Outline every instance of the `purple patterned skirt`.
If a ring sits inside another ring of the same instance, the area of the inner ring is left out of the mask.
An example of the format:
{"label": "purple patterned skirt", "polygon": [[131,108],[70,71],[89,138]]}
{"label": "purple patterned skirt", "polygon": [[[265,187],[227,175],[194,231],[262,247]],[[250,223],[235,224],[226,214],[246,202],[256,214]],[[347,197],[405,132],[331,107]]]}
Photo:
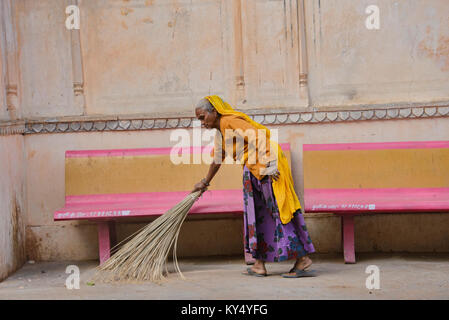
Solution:
{"label": "purple patterned skirt", "polygon": [[243,173],[244,215],[244,240],[245,252],[249,253],[256,259],[269,262],[277,262],[286,260],[299,258],[315,251],[314,247],[308,233],[303,216],[300,209],[296,211],[291,221],[284,225],[280,220],[278,208],[271,184],[271,177],[265,176],[260,182],[245,165]]}

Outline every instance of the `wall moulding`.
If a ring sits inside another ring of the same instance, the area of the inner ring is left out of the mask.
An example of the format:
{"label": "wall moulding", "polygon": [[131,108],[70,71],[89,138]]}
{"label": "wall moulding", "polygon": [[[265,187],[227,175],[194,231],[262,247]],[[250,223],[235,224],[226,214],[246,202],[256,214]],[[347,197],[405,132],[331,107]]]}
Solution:
{"label": "wall moulding", "polygon": [[25,133],[25,121],[21,120],[23,121],[16,121],[0,122],[0,136],[14,135],[23,134]]}
{"label": "wall moulding", "polygon": [[[195,117],[186,115],[175,117],[138,114],[140,115],[114,116],[75,116],[47,119],[30,119],[13,122],[0,122],[0,135],[13,134],[71,133],[78,132],[123,131],[190,128]],[[291,112],[259,111],[247,112],[254,120],[265,125],[289,125],[309,123],[313,124],[358,121],[391,120],[426,118],[449,117],[449,103],[443,104],[431,104],[407,106],[385,106],[381,108],[350,108],[338,110],[307,109],[302,111]]]}

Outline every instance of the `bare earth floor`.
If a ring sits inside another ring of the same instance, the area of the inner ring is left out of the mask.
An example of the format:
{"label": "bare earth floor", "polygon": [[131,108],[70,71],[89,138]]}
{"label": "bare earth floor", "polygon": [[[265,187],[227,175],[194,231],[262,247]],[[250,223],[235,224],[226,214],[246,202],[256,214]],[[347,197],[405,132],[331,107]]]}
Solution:
{"label": "bare earth floor", "polygon": [[[98,261],[69,262],[45,262],[27,263],[14,274],[0,283],[0,299],[167,299],[171,300],[190,299],[217,299],[224,300],[247,299],[376,299],[449,299],[449,254],[359,254],[357,264],[343,264],[341,256],[317,255],[312,256],[314,263],[312,268],[318,276],[310,278],[288,279],[282,278],[279,274],[289,271],[294,261],[267,264],[269,276],[263,278],[242,275],[242,271],[246,269],[243,259],[236,257],[224,257],[205,259],[179,259],[181,269],[187,279],[183,280],[174,274],[170,274],[167,281],[161,285],[147,282],[138,284],[105,284],[101,283],[87,284],[94,273]],[[77,265],[81,271],[80,289],[68,290],[65,285],[68,275],[65,268],[70,265]],[[366,273],[366,268],[371,265],[378,266],[380,273],[380,289],[367,289],[366,281],[370,274]],[[173,270],[171,263],[169,270]]]}

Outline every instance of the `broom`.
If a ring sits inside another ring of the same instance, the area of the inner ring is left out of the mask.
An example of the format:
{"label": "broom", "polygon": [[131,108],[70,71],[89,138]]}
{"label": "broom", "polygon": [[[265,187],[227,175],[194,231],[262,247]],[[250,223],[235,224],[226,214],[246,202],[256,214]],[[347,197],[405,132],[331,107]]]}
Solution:
{"label": "broom", "polygon": [[[149,281],[158,282],[165,279],[163,270],[167,275],[168,273],[166,262],[169,252],[173,245],[173,259],[175,271],[184,279],[179,267],[176,254],[177,242],[181,226],[191,208],[195,202],[202,193],[202,191],[191,193],[180,202],[151,223],[136,232],[112,248],[113,254],[108,260],[98,267],[92,281],[115,282]],[[125,243],[119,250],[118,247],[124,243]]]}

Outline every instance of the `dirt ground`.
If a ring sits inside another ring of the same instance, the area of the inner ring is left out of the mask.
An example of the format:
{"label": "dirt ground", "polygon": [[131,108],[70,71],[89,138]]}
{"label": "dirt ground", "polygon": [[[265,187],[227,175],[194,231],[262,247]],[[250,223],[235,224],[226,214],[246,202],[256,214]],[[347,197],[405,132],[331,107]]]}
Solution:
{"label": "dirt ground", "polygon": [[[85,261],[43,262],[27,263],[14,274],[0,283],[0,300],[17,299],[166,299],[170,300],[201,299],[223,300],[252,299],[367,299],[449,299],[449,254],[358,254],[357,264],[344,264],[341,255],[312,255],[313,263],[312,270],[316,272],[316,277],[293,279],[282,278],[280,274],[289,270],[293,261],[267,264],[269,276],[261,278],[241,274],[247,267],[241,257],[222,257],[203,259],[179,259],[181,269],[186,277],[183,281],[175,274],[170,274],[167,281],[160,285],[147,282],[136,284],[120,284],[88,283],[94,272],[98,261]],[[65,272],[68,265],[76,265],[80,271],[80,288],[68,290],[66,286],[66,280],[71,274]],[[367,288],[367,278],[375,275],[365,272],[370,265],[377,266],[379,271],[379,289]],[[173,270],[172,263],[168,270]]]}

